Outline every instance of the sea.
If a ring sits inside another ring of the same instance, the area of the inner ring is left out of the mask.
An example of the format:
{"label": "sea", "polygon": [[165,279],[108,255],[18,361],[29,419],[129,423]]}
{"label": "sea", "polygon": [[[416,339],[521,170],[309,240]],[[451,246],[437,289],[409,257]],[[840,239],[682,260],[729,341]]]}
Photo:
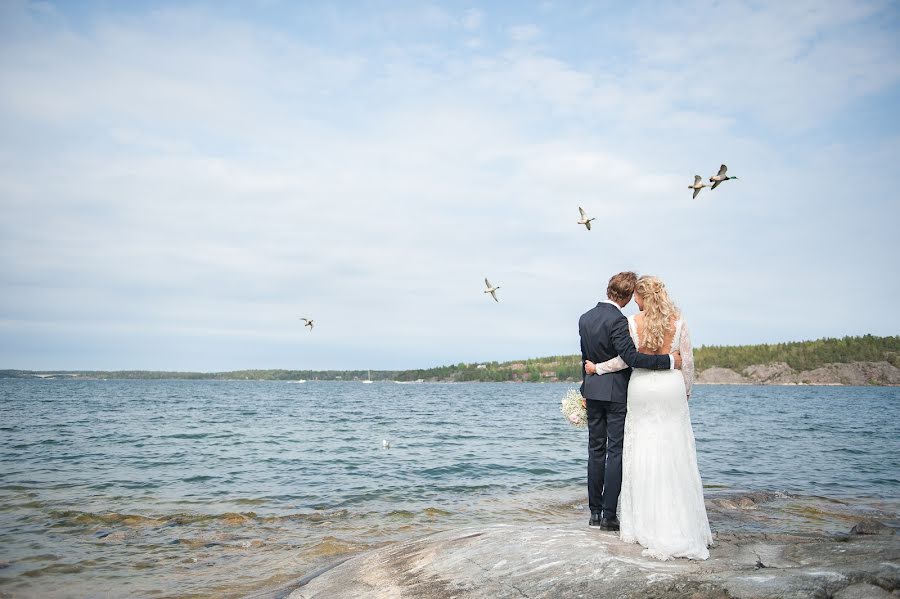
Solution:
{"label": "sea", "polygon": [[[380,546],[452,528],[502,522],[527,523],[587,520],[585,480],[587,433],[568,424],[559,413],[560,400],[574,384],[416,384],[344,382],[0,379],[0,597],[261,597],[341,558]],[[835,505],[868,506],[894,516],[900,499],[900,387],[818,387],[696,386],[690,405],[700,468],[708,499],[744,491],[776,493],[780,497],[820,497]]]}

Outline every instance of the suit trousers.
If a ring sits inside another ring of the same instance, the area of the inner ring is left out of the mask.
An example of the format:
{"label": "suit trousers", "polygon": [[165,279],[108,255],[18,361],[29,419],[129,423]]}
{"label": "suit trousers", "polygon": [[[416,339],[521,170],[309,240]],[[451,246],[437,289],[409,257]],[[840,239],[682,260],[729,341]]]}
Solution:
{"label": "suit trousers", "polygon": [[624,427],[627,408],[625,402],[618,402],[587,400],[587,417],[589,433],[588,460],[588,490],[589,506],[592,513],[601,513],[608,518],[616,517],[617,506],[622,484],[622,458],[624,435]]}

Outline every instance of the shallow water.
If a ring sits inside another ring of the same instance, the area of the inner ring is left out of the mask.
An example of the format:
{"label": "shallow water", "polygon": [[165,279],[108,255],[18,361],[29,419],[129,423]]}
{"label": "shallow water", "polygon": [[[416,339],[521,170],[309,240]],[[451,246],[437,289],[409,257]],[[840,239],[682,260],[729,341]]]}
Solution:
{"label": "shallow water", "polygon": [[[496,521],[551,521],[583,515],[586,432],[569,427],[558,413],[559,400],[571,385],[290,383],[262,381],[126,381],[0,380],[0,595],[53,597],[76,596],[237,596],[288,582],[341,555],[441,529]],[[697,386],[691,406],[701,472],[710,495],[741,489],[830,497],[817,507],[783,498],[783,527],[828,527],[848,506],[892,509],[897,502],[900,462],[900,389],[894,388]],[[762,526],[747,517],[741,527]]]}

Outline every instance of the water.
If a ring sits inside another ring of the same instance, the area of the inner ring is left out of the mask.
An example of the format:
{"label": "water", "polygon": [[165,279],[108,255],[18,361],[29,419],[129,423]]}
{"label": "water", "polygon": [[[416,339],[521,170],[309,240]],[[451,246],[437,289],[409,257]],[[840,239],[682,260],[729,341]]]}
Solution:
{"label": "water", "polygon": [[[286,583],[342,555],[447,528],[496,521],[552,521],[584,514],[586,432],[569,427],[558,413],[559,400],[571,385],[290,383],[257,381],[130,381],[0,380],[0,595],[23,596],[237,597]],[[769,490],[891,505],[897,500],[900,475],[900,388],[699,386],[690,401],[701,472],[710,495],[730,489]]]}

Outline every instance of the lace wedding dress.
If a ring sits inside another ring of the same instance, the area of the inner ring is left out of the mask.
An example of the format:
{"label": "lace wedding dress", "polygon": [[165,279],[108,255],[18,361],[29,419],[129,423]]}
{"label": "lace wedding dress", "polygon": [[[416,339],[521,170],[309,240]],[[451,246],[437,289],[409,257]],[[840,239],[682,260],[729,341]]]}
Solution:
{"label": "lace wedding dress", "polygon": [[[626,542],[637,542],[645,547],[643,555],[665,560],[678,557],[704,560],[709,557],[708,546],[713,543],[704,502],[702,483],[697,465],[695,442],[687,400],[690,396],[694,373],[693,355],[687,327],[680,318],[676,324],[670,352],[680,351],[682,358],[682,371],[633,369],[628,389],[623,454],[623,478],[619,514],[621,539]],[[598,373],[618,371],[626,366],[619,357],[596,366]],[[640,347],[634,316],[628,318],[630,333],[636,347]]]}

